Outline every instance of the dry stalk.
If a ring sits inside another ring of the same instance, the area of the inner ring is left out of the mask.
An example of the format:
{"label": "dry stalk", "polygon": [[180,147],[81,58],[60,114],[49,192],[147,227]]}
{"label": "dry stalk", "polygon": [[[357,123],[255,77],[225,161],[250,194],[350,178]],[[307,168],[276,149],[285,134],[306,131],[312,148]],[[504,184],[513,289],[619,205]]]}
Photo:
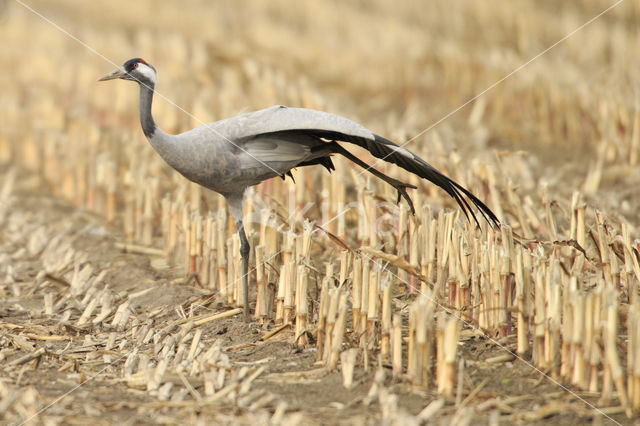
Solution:
{"label": "dry stalk", "polygon": [[304,266],[298,266],[296,297],[296,329],[295,333],[296,337],[296,344],[300,347],[306,347],[309,343],[307,332],[308,323],[308,297],[307,293],[308,283],[308,269]]}
{"label": "dry stalk", "polygon": [[341,293],[339,301],[338,316],[333,329],[332,342],[331,354],[329,362],[329,370],[334,371],[336,368],[344,337],[347,309],[347,304],[348,297],[346,293]]}
{"label": "dry stalk", "polygon": [[446,324],[444,325],[443,348],[443,362],[441,379],[438,383],[438,392],[443,394],[448,397],[453,396],[455,380],[455,361],[457,353],[457,348],[459,328],[459,321],[455,318],[446,319]]}

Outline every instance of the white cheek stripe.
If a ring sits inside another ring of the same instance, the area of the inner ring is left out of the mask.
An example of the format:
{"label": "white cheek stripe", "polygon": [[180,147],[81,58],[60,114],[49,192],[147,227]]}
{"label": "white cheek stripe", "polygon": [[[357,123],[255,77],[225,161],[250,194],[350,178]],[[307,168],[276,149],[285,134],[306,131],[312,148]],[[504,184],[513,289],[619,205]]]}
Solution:
{"label": "white cheek stripe", "polygon": [[139,63],[137,70],[140,74],[144,75],[147,78],[154,82],[156,81],[156,77],[155,73],[152,68],[142,63]]}

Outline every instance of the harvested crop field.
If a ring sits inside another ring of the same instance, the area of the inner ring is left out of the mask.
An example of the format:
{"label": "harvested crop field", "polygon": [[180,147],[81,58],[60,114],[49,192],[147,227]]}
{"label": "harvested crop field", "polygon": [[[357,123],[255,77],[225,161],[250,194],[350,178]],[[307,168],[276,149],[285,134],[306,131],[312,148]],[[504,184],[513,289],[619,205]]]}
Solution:
{"label": "harvested crop field", "polygon": [[[634,424],[640,412],[640,79],[640,7],[634,0],[567,2],[519,0],[512,2],[444,1],[259,1],[107,2],[0,0],[0,262],[0,423],[5,424],[472,424]],[[468,220],[453,199],[437,187],[356,148],[351,152],[391,177],[418,187],[409,191],[417,210],[415,216],[391,187],[338,155],[331,175],[321,167],[297,168],[291,180],[271,179],[245,192],[244,223],[252,246],[249,279],[250,321],[242,317],[240,242],[223,197],[187,181],[156,154],[140,129],[137,86],[128,81],[97,83],[96,79],[133,57],[143,57],[159,71],[153,115],[165,132],[179,133],[199,125],[278,104],[322,110],[348,117],[414,152],[478,196],[501,220],[500,228]]]}

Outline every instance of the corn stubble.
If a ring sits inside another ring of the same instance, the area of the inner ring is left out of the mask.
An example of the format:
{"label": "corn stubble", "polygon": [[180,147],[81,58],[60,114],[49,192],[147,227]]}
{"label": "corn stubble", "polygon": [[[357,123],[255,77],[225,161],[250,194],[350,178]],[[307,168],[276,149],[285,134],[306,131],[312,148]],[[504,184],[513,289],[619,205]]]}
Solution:
{"label": "corn stubble", "polygon": [[[354,387],[359,371],[377,371],[369,397],[386,398],[380,376],[387,366],[393,378],[421,392],[435,392],[452,401],[461,382],[463,346],[473,339],[504,343],[513,336],[515,344],[501,345],[573,390],[589,392],[600,406],[618,408],[629,416],[640,413],[640,279],[638,218],[625,219],[631,195],[602,193],[621,179],[636,179],[640,143],[640,112],[627,94],[617,91],[603,95],[585,92],[586,82],[566,87],[537,68],[540,84],[532,87],[513,79],[476,104],[465,127],[479,145],[487,143],[487,132],[497,137],[522,139],[530,128],[519,129],[508,121],[517,113],[516,95],[530,111],[532,131],[542,142],[564,140],[571,149],[591,149],[595,156],[579,179],[569,178],[564,188],[538,182],[539,167],[525,155],[498,150],[461,158],[448,147],[454,128],[437,129],[408,146],[476,193],[497,213],[505,225],[495,230],[484,224],[478,230],[457,211],[439,206],[446,196],[390,167],[385,171],[392,176],[420,186],[414,193],[418,213],[411,217],[405,205],[396,205],[393,190],[357,172],[338,159],[334,174],[312,169],[295,171],[296,183],[275,179],[248,191],[245,224],[253,248],[250,277],[256,321],[286,327],[277,335],[302,348],[316,348],[318,365],[332,371],[341,369],[346,389]],[[240,245],[222,199],[173,174],[153,153],[137,129],[135,105],[129,84],[113,85],[114,97],[82,96],[84,109],[73,114],[56,102],[40,103],[25,92],[25,80],[1,85],[23,101],[6,104],[7,119],[22,124],[24,113],[42,115],[39,127],[19,126],[0,136],[0,163],[27,170],[39,186],[49,186],[55,196],[100,215],[134,247],[159,248],[166,263],[183,271],[225,306],[239,309],[242,298]],[[251,59],[224,62],[218,74],[210,74],[219,47],[201,48],[201,42],[190,33],[173,36],[169,53],[162,60],[181,58],[180,67],[195,70],[197,76],[173,74],[175,67],[158,64],[167,74],[158,89],[172,99],[171,84],[183,86],[180,100],[193,100],[186,108],[201,118],[226,115],[242,101],[258,107],[280,102],[322,109],[331,104],[306,79],[284,82],[286,72]],[[246,372],[229,381],[222,378],[228,361],[216,346],[204,358],[213,368],[192,367],[189,376],[166,376],[171,363],[162,359],[150,368],[144,358],[126,360],[139,366],[134,370],[125,365],[129,386],[170,396],[172,386],[185,386],[197,400],[222,398],[221,392],[238,393],[254,379]],[[69,291],[84,298],[76,325],[109,321],[116,331],[122,331],[133,322],[127,301],[110,300],[89,277],[93,272],[76,268]],[[160,340],[160,330],[139,330],[131,336],[142,341],[158,341],[156,353],[175,351],[185,341],[183,360],[196,360],[202,331],[184,323],[182,340]],[[437,63],[445,87],[472,78],[470,68],[460,67],[459,48],[453,46]],[[409,138],[401,129],[421,129],[419,102],[413,100],[402,119],[391,117],[383,130],[401,142]],[[160,102],[155,109],[160,125],[173,132],[199,123],[186,122],[183,113]],[[107,90],[90,84],[101,63],[94,58],[76,72],[83,91]],[[39,81],[52,99],[77,90],[67,76],[61,81]],[[7,171],[0,196],[7,198],[16,179]],[[44,297],[47,316],[61,310],[49,293]],[[149,34],[141,30],[135,43],[143,51]],[[53,38],[47,43],[69,50],[65,40]],[[369,75],[361,84],[366,88],[381,84]],[[191,386],[189,380],[201,380],[203,396]],[[11,25],[1,31],[18,34],[21,29]],[[215,93],[211,78],[225,82]],[[499,72],[485,64],[484,77]],[[197,328],[209,319],[193,317]],[[41,66],[58,69],[51,58]],[[580,57],[574,45],[566,46],[573,56]],[[581,140],[594,141],[588,148],[578,146]],[[531,41],[524,32],[519,43]]]}

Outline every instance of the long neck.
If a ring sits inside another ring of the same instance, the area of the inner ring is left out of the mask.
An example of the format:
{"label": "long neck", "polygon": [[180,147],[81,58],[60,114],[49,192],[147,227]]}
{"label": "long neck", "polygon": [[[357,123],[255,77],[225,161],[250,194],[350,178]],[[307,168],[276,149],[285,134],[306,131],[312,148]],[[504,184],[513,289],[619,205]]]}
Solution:
{"label": "long neck", "polygon": [[159,128],[157,126],[152,116],[151,110],[154,90],[154,86],[147,84],[140,84],[140,101],[139,105],[140,113],[140,119],[143,131],[145,135],[148,139],[151,139]]}
{"label": "long neck", "polygon": [[154,90],[154,85],[149,82],[144,85],[140,83],[140,119],[143,132],[154,149],[163,159],[173,167],[180,171],[184,162],[184,156],[182,144],[178,143],[177,136],[165,133],[161,128],[157,126],[152,116],[151,109]]}

